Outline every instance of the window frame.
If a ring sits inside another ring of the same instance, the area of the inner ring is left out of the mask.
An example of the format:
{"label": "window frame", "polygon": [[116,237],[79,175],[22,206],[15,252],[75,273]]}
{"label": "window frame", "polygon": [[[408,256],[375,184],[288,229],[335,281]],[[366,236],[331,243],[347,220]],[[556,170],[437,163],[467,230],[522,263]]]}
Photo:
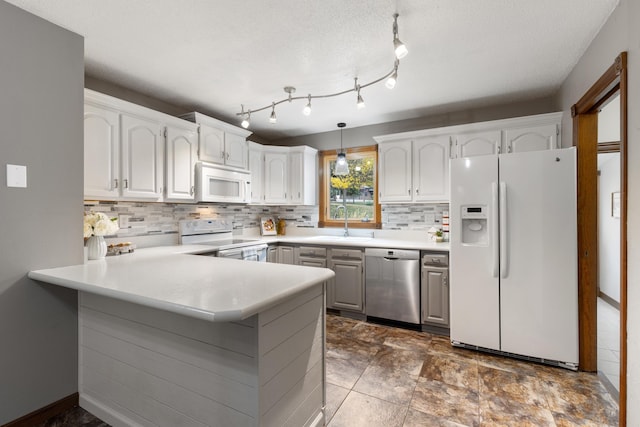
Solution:
{"label": "window frame", "polygon": [[[318,228],[328,228],[333,227],[340,228],[344,228],[344,219],[337,220],[331,219],[329,215],[328,188],[330,181],[328,162],[337,158],[337,150],[333,149],[319,152],[319,217]],[[379,182],[378,163],[378,145],[366,146],[342,149],[347,155],[357,153],[361,154],[364,153],[373,155],[375,163],[375,168],[373,200],[374,212],[375,218],[368,222],[354,221],[348,221],[348,228],[375,229],[381,229],[382,224],[381,217],[381,207],[379,201],[379,197],[378,186]]]}

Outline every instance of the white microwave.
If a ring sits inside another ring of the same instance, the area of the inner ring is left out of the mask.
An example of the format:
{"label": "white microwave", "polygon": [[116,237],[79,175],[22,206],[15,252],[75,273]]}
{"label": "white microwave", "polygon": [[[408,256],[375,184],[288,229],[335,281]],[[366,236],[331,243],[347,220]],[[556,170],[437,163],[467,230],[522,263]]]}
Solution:
{"label": "white microwave", "polygon": [[196,164],[196,201],[201,202],[249,203],[250,199],[250,185],[251,177],[250,172],[223,169],[217,166],[201,162]]}

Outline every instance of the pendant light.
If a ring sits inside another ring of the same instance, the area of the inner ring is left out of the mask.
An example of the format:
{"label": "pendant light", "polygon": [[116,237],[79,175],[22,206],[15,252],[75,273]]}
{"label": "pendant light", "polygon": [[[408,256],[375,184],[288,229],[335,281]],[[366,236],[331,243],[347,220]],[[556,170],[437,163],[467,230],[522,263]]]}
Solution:
{"label": "pendant light", "polygon": [[348,163],[346,158],[346,154],[343,150],[343,129],[346,125],[345,123],[341,122],[336,125],[340,128],[340,151],[337,156],[336,167],[335,165],[334,175],[339,176],[349,175],[349,168]]}

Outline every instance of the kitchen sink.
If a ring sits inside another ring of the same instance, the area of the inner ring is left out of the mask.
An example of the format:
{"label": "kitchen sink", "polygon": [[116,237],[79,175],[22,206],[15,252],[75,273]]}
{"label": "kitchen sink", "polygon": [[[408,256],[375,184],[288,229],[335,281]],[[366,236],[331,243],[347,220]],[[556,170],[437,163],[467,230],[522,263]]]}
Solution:
{"label": "kitchen sink", "polygon": [[307,238],[310,240],[316,241],[339,242],[364,242],[369,241],[373,239],[372,237],[368,237],[346,236],[348,237],[340,236],[329,236],[323,235],[321,236],[314,236]]}

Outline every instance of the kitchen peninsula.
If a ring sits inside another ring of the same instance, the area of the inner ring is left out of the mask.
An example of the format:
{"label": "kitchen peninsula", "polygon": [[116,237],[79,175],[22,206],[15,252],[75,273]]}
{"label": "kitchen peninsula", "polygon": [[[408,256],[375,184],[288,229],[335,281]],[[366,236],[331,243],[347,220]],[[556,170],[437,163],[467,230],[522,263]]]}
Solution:
{"label": "kitchen peninsula", "polygon": [[325,313],[324,282],[335,274],[328,269],[242,261],[192,255],[207,250],[206,245],[142,249],[132,254],[71,266],[29,272],[30,278],[79,291],[79,389],[81,406],[111,425],[210,425],[213,419],[218,425],[251,426],[319,426],[324,424],[324,319]]}

